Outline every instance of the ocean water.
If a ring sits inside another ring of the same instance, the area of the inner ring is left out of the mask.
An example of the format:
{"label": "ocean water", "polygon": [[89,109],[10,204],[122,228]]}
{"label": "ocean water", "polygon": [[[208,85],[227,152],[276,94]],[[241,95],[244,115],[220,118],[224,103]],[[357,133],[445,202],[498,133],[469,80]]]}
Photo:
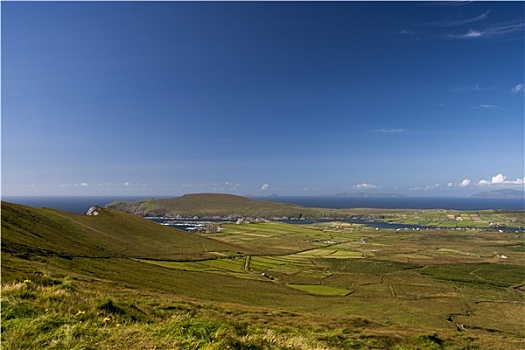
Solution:
{"label": "ocean water", "polygon": [[[291,203],[311,207],[331,208],[335,209],[348,208],[370,208],[393,209],[441,209],[474,210],[496,209],[501,210],[525,210],[525,199],[513,198],[461,198],[439,197],[390,197],[380,198],[330,197],[310,197],[306,196],[288,197],[275,196],[277,197],[252,197],[255,199],[268,200],[286,203]],[[4,196],[1,200],[27,205],[38,208],[47,207],[79,214],[83,214],[93,205],[103,206],[117,200],[133,201],[152,197],[142,196],[116,196],[86,197],[64,196],[31,197],[27,196]]]}
{"label": "ocean water", "polygon": [[133,201],[148,198],[143,196],[102,196],[98,197],[92,196],[83,196],[79,197],[75,196],[6,196],[1,198],[4,201],[26,205],[38,208],[42,208],[46,207],[78,214],[84,214],[92,206],[96,205],[102,207],[114,201],[120,200],[129,201]]}

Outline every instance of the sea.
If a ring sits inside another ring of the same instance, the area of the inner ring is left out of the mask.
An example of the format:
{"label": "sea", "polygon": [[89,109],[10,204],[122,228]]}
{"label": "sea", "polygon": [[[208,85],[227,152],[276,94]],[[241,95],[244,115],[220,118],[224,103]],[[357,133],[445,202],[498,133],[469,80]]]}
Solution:
{"label": "sea", "polygon": [[[525,210],[525,200],[521,198],[469,198],[447,197],[370,197],[366,198],[358,197],[301,196],[273,196],[271,197],[250,197],[259,200],[268,200],[285,203],[290,203],[310,207],[339,209],[346,208],[369,208],[392,209],[431,209],[454,210],[485,210],[489,209],[502,210]],[[103,206],[117,200],[132,201],[150,198],[153,197],[135,196],[84,196],[80,197],[74,196],[3,196],[1,200],[30,206],[38,208],[52,208],[78,214],[84,214],[92,205]]]}

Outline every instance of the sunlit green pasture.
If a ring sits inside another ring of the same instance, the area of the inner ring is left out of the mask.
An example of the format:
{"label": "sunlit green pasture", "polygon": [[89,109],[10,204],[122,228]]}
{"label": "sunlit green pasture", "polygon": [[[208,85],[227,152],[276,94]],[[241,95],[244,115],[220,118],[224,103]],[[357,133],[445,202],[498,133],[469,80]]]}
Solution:
{"label": "sunlit green pasture", "polygon": [[299,253],[298,256],[309,257],[322,257],[341,258],[345,259],[358,258],[363,258],[363,253],[358,251],[354,251],[342,249],[338,249],[339,247],[335,248],[315,249]]}
{"label": "sunlit green pasture", "polygon": [[245,258],[225,258],[223,259],[216,259],[194,262],[161,261],[153,260],[145,260],[143,259],[137,260],[145,263],[183,271],[188,271],[205,272],[210,274],[225,275],[233,276],[237,278],[248,279],[261,279],[261,277],[255,274],[249,273],[245,273],[244,269],[245,265]]}
{"label": "sunlit green pasture", "polygon": [[344,296],[350,294],[351,292],[350,290],[334,287],[322,285],[297,284],[296,284],[288,284],[289,287],[311,294],[323,296]]}
{"label": "sunlit green pasture", "polygon": [[292,225],[276,222],[270,222],[266,223],[248,224],[243,225],[231,224],[224,224],[222,233],[212,236],[215,240],[240,247],[246,252],[254,254],[265,254],[269,255],[290,253],[299,250],[305,250],[324,245],[323,241],[330,239],[330,235],[315,227],[300,225]]}
{"label": "sunlit green pasture", "polygon": [[490,286],[506,288],[513,286],[517,286],[525,283],[525,272],[522,265],[495,264],[491,263],[480,263],[478,264],[452,264],[428,266],[422,269],[422,273],[436,279],[448,281],[452,281],[466,283],[473,283],[477,285],[490,285]]}
{"label": "sunlit green pasture", "polygon": [[292,256],[281,256],[277,257],[273,256],[252,256],[250,263],[250,270],[259,272],[272,271],[277,271],[283,273],[291,274],[296,273],[307,270],[313,270],[317,268],[307,259],[301,258],[296,258]]}

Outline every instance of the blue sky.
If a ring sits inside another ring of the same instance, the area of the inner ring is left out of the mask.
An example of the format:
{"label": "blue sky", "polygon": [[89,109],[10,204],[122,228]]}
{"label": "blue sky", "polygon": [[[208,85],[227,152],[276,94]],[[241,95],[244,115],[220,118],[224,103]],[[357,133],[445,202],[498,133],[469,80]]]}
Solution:
{"label": "blue sky", "polygon": [[524,188],[524,2],[314,2],[2,2],[2,191],[4,195],[177,195],[200,192],[224,192],[245,195],[310,195],[352,192],[402,193],[417,196],[433,195],[460,196],[495,188]]}

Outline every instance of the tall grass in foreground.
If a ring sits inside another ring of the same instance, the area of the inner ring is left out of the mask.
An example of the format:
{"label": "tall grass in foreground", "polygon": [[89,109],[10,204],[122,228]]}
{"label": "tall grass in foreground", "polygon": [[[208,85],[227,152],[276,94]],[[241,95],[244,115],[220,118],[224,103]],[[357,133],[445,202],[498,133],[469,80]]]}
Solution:
{"label": "tall grass in foreground", "polygon": [[401,350],[424,349],[478,349],[462,340],[461,344],[448,343],[435,335],[399,335],[382,331],[374,334],[363,330],[372,323],[365,320],[355,319],[351,327],[331,326],[327,327],[305,323],[301,325],[286,318],[287,314],[277,315],[279,320],[272,322],[272,315],[262,320],[257,318],[256,312],[210,309],[201,305],[171,300],[154,300],[135,295],[110,297],[99,288],[95,290],[86,290],[68,278],[56,278],[42,274],[37,274],[20,281],[2,286],[2,350],[23,349],[187,349],[303,349],[307,350],[336,349],[392,349]]}

